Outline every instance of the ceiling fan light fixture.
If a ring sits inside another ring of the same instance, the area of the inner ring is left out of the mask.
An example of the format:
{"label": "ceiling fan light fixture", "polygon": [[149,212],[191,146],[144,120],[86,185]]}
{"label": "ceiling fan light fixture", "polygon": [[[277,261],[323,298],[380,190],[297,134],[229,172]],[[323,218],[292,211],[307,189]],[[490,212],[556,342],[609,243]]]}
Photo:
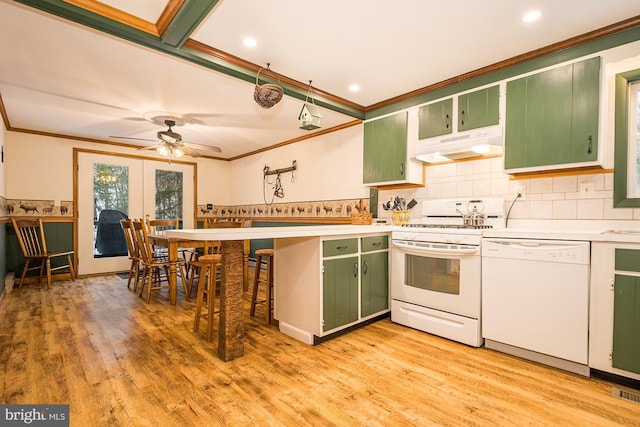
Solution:
{"label": "ceiling fan light fixture", "polygon": [[178,147],[174,147],[176,148],[173,148],[172,153],[173,157],[177,158],[181,158],[185,155],[184,154],[183,150]]}
{"label": "ceiling fan light fixture", "polygon": [[165,156],[165,157],[169,156],[170,152],[170,151],[166,144],[161,144],[163,145],[158,146],[156,150],[161,156]]}

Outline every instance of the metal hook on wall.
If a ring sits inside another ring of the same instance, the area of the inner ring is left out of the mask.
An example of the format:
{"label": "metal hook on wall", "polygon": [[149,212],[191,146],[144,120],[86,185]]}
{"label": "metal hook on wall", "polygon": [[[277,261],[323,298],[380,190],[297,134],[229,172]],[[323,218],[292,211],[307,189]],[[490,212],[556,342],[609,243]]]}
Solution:
{"label": "metal hook on wall", "polygon": [[[284,190],[282,186],[280,176],[284,173],[291,172],[292,174],[291,182],[295,182],[295,177],[294,173],[297,169],[297,161],[293,159],[291,167],[277,169],[272,171],[267,164],[263,169],[263,197],[265,192],[264,187],[266,184],[273,185],[273,195],[274,197],[283,198],[284,196]],[[276,175],[276,179],[272,182],[268,182],[267,177],[271,175]],[[266,200],[265,196],[265,203],[269,204]],[[273,198],[272,199],[271,203],[273,203]]]}

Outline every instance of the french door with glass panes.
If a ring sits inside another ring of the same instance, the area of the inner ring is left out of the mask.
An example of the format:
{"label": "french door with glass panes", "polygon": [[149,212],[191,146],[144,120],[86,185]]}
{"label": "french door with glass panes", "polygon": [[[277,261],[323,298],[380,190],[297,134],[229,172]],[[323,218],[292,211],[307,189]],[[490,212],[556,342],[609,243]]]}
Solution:
{"label": "french door with glass panes", "polygon": [[159,161],[79,151],[77,187],[78,203],[78,274],[95,274],[120,271],[128,271],[130,264],[127,253],[126,243],[119,222],[121,218],[179,218],[182,228],[193,228],[194,214],[194,182],[195,168],[193,163],[171,163]]}

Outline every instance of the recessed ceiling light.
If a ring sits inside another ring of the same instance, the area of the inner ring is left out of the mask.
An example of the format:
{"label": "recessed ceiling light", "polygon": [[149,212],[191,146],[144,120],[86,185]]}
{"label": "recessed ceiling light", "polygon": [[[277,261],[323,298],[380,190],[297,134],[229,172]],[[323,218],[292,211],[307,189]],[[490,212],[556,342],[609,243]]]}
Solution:
{"label": "recessed ceiling light", "polygon": [[250,37],[245,37],[243,40],[243,44],[248,47],[254,47],[257,45],[257,41],[254,38]]}
{"label": "recessed ceiling light", "polygon": [[356,84],[352,84],[349,86],[349,90],[353,92],[356,92],[360,90],[360,86]]}
{"label": "recessed ceiling light", "polygon": [[541,12],[537,10],[532,11],[528,12],[523,16],[522,21],[525,22],[532,22],[540,18],[541,14]]}

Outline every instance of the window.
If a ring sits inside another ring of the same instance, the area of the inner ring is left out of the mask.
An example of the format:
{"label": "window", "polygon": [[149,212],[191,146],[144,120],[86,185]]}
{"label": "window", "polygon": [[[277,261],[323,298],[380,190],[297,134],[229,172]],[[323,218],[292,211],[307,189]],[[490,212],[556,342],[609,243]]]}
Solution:
{"label": "window", "polygon": [[178,171],[163,170],[157,169],[155,179],[156,183],[155,202],[155,218],[160,219],[168,219],[183,218],[183,173]]}
{"label": "window", "polygon": [[640,69],[616,75],[615,86],[615,136],[614,207],[640,207]]}
{"label": "window", "polygon": [[640,80],[629,84],[629,96],[627,108],[628,110],[628,122],[629,128],[628,133],[627,168],[628,172],[627,180],[628,196],[632,198],[636,198],[640,197],[640,149],[639,145],[640,141],[640,122],[639,120],[640,116],[639,112],[640,108]]}

